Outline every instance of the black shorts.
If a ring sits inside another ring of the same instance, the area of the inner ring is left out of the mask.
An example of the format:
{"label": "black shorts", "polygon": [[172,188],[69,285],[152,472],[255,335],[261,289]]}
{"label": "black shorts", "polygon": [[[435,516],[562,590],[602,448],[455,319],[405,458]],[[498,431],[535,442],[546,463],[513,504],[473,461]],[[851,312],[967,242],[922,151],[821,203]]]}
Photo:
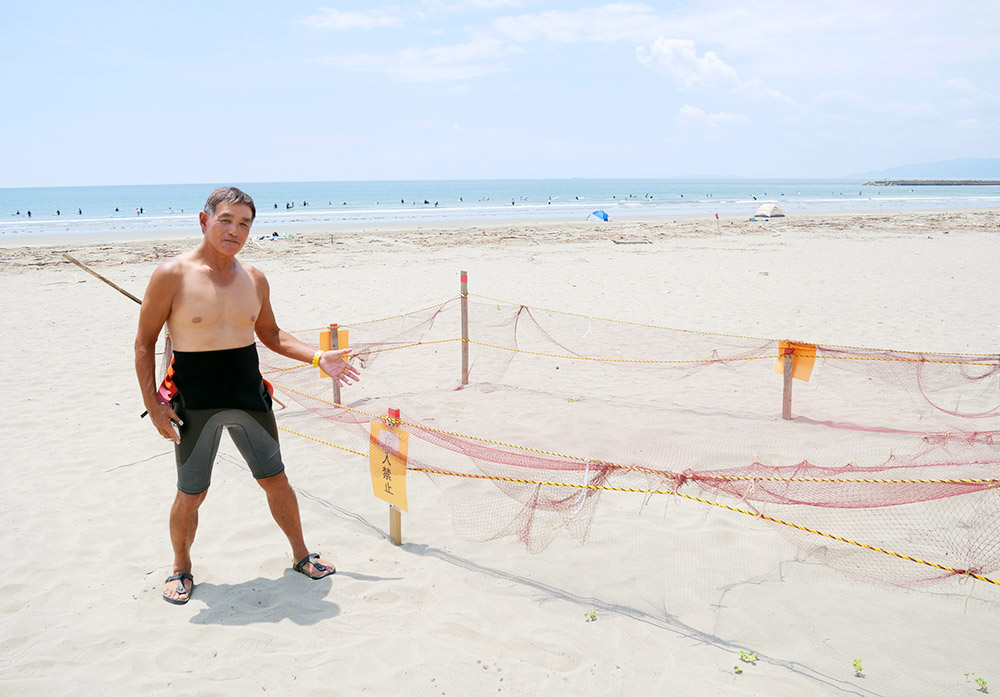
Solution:
{"label": "black shorts", "polygon": [[177,467],[177,487],[181,492],[198,495],[209,488],[212,470],[220,442],[223,428],[227,429],[231,438],[247,463],[256,479],[266,478],[277,474],[284,470],[280,452],[276,423],[272,412],[234,409],[185,409],[181,400],[175,400],[174,409],[184,424],[180,428],[180,443],[175,445],[175,454]]}
{"label": "black shorts", "polygon": [[272,401],[259,372],[256,346],[251,344],[242,348],[195,352],[174,351],[173,360],[173,380],[178,390],[172,401],[173,407],[183,423],[179,429],[181,442],[175,446],[179,490],[186,493],[199,495],[210,486],[212,469],[219,445],[223,428],[228,429],[230,436],[247,462],[255,478],[260,479],[276,475],[284,469],[279,449],[277,428],[272,411]]}

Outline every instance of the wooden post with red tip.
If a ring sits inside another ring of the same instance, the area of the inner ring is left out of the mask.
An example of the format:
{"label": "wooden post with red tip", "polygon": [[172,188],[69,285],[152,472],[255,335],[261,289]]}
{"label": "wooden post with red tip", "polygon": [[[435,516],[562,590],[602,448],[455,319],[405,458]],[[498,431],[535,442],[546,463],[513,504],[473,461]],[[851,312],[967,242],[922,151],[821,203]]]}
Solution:
{"label": "wooden post with red tip", "polygon": [[[389,503],[389,535],[391,543],[397,546],[401,545],[401,511],[393,505]],[[399,409],[389,408],[388,413],[389,418],[393,420],[398,424],[401,419]]]}
{"label": "wooden post with red tip", "polygon": [[[332,323],[329,325],[330,337],[330,346],[331,350],[339,350],[339,338],[338,323]],[[333,400],[337,405],[341,405],[341,387],[339,381],[335,376],[332,380],[333,386]]]}
{"label": "wooden post with red tip", "polygon": [[783,349],[784,353],[783,358],[783,392],[782,415],[783,420],[792,420],[791,408],[792,390],[793,368],[793,360],[794,348],[790,345]]}
{"label": "wooden post with red tip", "polygon": [[468,382],[469,364],[468,302],[468,280],[467,272],[462,270],[460,274],[461,292],[461,329],[462,333],[461,352],[462,362],[460,387],[466,386]]}

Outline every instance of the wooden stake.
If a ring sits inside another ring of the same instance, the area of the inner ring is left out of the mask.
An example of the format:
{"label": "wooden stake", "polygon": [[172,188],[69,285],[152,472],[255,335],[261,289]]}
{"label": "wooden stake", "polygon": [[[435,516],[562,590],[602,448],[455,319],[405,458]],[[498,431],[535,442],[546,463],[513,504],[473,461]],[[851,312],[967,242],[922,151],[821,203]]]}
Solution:
{"label": "wooden stake", "polygon": [[390,540],[394,545],[399,546],[401,545],[401,511],[391,504],[389,506],[389,532]]}
{"label": "wooden stake", "polygon": [[468,320],[468,293],[467,272],[463,270],[460,277],[461,285],[461,312],[462,352],[461,387],[467,386],[469,369],[468,360],[469,347]]}
{"label": "wooden stake", "polygon": [[792,420],[791,409],[792,388],[793,370],[793,357],[792,353],[793,349],[789,348],[783,358],[783,394],[782,417],[785,420]]}
{"label": "wooden stake", "polygon": [[[330,342],[331,350],[339,350],[339,339],[338,324],[334,323],[329,324],[330,336]],[[333,400],[335,404],[340,405],[341,403],[341,387],[336,376],[331,376],[333,387]]]}
{"label": "wooden stake", "polygon": [[[389,506],[389,536],[392,543],[397,546],[401,545],[401,511],[391,504]],[[399,409],[390,408],[387,415],[398,423],[400,419],[400,413]]]}
{"label": "wooden stake", "polygon": [[85,271],[96,277],[135,302],[141,305],[141,300],[127,291],[123,289],[108,279],[93,270],[67,253],[63,253],[62,256]]}

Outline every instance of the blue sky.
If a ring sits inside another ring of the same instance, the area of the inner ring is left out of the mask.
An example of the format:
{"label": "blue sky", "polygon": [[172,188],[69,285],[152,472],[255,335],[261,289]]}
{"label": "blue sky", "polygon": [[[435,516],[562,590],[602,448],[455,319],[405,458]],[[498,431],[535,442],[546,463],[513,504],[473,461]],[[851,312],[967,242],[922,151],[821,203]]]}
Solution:
{"label": "blue sky", "polygon": [[46,2],[5,3],[0,13],[0,72],[3,95],[0,137],[0,187],[249,181],[686,176],[831,177],[917,162],[1000,155],[1000,11],[992,3],[923,1],[586,3],[521,0],[436,0],[363,3],[316,2]]}

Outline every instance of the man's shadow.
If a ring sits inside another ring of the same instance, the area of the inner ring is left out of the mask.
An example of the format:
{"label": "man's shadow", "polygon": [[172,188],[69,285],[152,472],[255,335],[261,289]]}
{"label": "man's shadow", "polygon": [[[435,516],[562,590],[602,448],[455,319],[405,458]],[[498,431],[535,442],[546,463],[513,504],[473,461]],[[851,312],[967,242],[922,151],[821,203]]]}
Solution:
{"label": "man's shadow", "polygon": [[198,583],[190,603],[204,603],[206,607],[202,608],[190,619],[190,623],[241,626],[253,624],[277,623],[287,619],[301,626],[311,625],[340,615],[340,606],[325,599],[337,579],[346,577],[361,581],[398,580],[348,572],[341,572],[316,581],[287,568],[281,578],[260,577],[236,584]]}

